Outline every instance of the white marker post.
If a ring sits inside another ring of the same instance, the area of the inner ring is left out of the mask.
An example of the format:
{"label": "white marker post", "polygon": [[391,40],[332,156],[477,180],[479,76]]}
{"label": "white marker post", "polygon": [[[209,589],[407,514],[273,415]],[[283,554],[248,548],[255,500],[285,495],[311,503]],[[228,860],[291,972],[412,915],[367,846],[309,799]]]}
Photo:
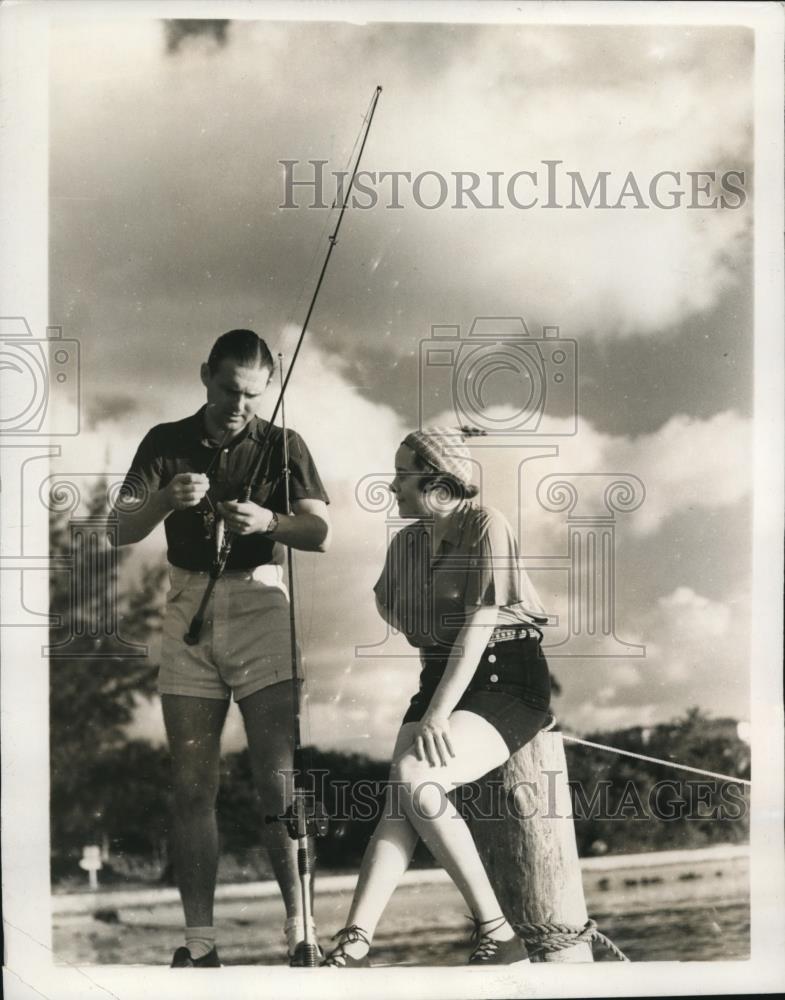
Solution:
{"label": "white marker post", "polygon": [[99,845],[86,845],[83,849],[83,855],[79,863],[80,867],[88,872],[89,883],[91,891],[96,891],[98,888],[98,883],[97,872],[102,868],[101,851]]}

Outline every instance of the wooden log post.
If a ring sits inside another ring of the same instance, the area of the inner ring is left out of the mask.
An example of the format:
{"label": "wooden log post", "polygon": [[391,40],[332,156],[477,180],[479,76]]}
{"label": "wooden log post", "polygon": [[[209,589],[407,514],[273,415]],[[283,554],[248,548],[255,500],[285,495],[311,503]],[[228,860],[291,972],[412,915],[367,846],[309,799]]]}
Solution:
{"label": "wooden log post", "polygon": [[[512,924],[553,923],[583,928],[588,918],[576,842],[562,736],[557,732],[541,732],[502,767],[490,773],[479,782],[479,796],[470,803],[465,799],[463,808],[479,851],[504,914]],[[533,954],[533,959],[551,962],[592,962],[593,958],[590,942],[581,942],[564,949]]]}

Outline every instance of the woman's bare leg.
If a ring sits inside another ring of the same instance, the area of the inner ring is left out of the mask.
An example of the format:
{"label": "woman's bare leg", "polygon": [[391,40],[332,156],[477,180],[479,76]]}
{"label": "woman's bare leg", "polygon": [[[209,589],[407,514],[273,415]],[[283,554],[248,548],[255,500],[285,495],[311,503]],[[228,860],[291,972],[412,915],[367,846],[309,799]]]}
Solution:
{"label": "woman's bare leg", "polygon": [[[379,920],[393,892],[410,863],[419,836],[400,807],[395,787],[390,787],[387,792],[383,814],[366,849],[361,866],[357,884],[347,920],[347,926],[357,925],[363,929],[370,941],[374,933]],[[394,759],[412,744],[411,733],[416,723],[406,723],[400,729],[393,754]],[[360,940],[344,946],[344,950],[354,958],[362,958],[367,952],[369,947]]]}
{"label": "woman's bare leg", "polygon": [[[402,806],[412,825],[441,866],[448,872],[476,918],[481,921],[491,921],[502,912],[467,825],[447,794],[455,788],[478,778],[504,763],[509,758],[509,750],[497,730],[483,718],[471,712],[457,711],[450,716],[451,743],[455,754],[445,766],[435,766],[417,759],[413,748],[408,749],[393,764],[392,775],[400,785]],[[508,939],[514,935],[508,924],[503,923],[492,935],[500,939]]]}
{"label": "woman's bare leg", "polygon": [[[361,926],[370,940],[385,906],[411,859],[418,837],[422,837],[437,861],[449,874],[478,920],[491,921],[500,915],[501,910],[467,825],[446,794],[455,788],[475,780],[504,763],[509,758],[509,750],[496,729],[479,715],[459,710],[450,717],[452,743],[455,755],[446,766],[435,767],[417,760],[411,740],[414,723],[403,726],[397,739],[391,769],[391,788],[388,794],[385,812],[366,851],[347,923]],[[354,958],[361,958],[369,947],[358,941],[344,946],[344,950]],[[514,932],[506,922],[492,931],[492,936],[502,940],[511,938]]]}

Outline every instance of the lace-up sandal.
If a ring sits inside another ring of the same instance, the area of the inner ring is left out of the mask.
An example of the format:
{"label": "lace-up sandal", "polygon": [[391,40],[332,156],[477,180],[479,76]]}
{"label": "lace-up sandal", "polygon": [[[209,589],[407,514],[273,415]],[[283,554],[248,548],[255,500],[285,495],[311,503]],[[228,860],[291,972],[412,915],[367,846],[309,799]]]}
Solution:
{"label": "lace-up sandal", "polygon": [[[502,927],[507,919],[501,914],[499,917],[484,921],[480,921],[473,917],[469,917],[474,926],[470,942],[475,946],[468,960],[468,964],[485,965],[507,965],[530,961],[524,943],[516,934],[508,940],[501,940],[491,937],[492,933]],[[484,932],[482,928],[488,924],[494,925]]]}
{"label": "lace-up sandal", "polygon": [[370,967],[368,953],[361,958],[354,958],[345,951],[345,945],[360,942],[370,946],[370,942],[365,931],[357,925],[351,925],[340,930],[332,937],[339,940],[338,945],[329,953],[321,964],[322,967],[343,968],[349,968]]}

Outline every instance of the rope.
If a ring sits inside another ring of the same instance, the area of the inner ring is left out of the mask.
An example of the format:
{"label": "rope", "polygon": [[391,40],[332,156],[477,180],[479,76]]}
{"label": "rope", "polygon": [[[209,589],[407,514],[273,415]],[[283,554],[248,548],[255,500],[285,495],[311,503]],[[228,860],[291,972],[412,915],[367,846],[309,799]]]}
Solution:
{"label": "rope", "polygon": [[649,756],[581,739],[577,737],[562,733],[563,739],[597,749],[606,750],[617,754],[690,772],[735,782],[751,787],[752,781],[717,772],[710,771],[679,763]]}
{"label": "rope", "polygon": [[533,959],[537,961],[543,961],[544,955],[569,948],[579,944],[596,942],[604,946],[620,961],[630,961],[624,953],[606,936],[599,931],[594,920],[588,919],[582,927],[573,925],[551,922],[527,923],[516,923],[511,925],[524,942],[531,957],[541,953],[543,957]]}

